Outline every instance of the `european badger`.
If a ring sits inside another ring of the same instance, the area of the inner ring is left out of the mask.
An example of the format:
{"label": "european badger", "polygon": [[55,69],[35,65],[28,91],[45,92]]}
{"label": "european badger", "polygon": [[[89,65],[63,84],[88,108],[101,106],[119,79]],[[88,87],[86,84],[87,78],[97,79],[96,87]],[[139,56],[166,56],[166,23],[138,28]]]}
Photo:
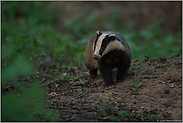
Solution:
{"label": "european badger", "polygon": [[85,64],[88,69],[89,69],[90,75],[91,77],[95,77],[97,74],[97,70],[99,69],[103,78],[106,83],[106,85],[110,85],[113,84],[112,74],[112,70],[113,68],[117,68],[118,70],[116,80],[119,81],[123,81],[126,74],[131,64],[131,51],[130,47],[127,42],[125,38],[119,33],[118,32],[106,31],[101,32],[97,31],[95,35],[90,38],[87,45],[85,53]]}

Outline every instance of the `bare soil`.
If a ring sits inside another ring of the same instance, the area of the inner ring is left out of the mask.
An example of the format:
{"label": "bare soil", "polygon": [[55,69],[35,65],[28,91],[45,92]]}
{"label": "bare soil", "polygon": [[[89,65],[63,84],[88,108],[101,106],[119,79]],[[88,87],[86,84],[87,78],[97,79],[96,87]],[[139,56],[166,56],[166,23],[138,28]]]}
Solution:
{"label": "bare soil", "polygon": [[[107,87],[104,81],[99,73],[97,78],[93,79],[89,77],[88,70],[84,69],[75,68],[71,68],[70,71],[63,71],[59,77],[53,73],[44,73],[45,69],[51,69],[56,72],[59,72],[55,65],[48,65],[40,66],[40,77],[44,78],[41,81],[44,86],[48,89],[48,94],[46,106],[50,108],[54,109],[59,113],[60,117],[59,121],[115,121],[177,121],[182,122],[182,55],[175,55],[170,57],[154,59],[132,60],[132,64],[124,81],[122,82],[115,82],[114,85]],[[138,83],[142,85],[138,88],[134,87],[132,82],[135,77]],[[112,108],[106,105],[106,102],[102,99],[108,99],[113,100],[108,103],[112,105],[116,108]],[[119,111],[124,111],[130,115],[128,116],[119,117]],[[104,107],[105,111],[105,116],[103,116],[100,110],[99,111],[100,107]],[[96,101],[99,101],[103,103],[92,106],[92,103]],[[108,116],[114,117],[112,119],[104,119]],[[114,69],[114,77],[116,73]],[[68,82],[69,78],[70,76],[70,82]],[[81,80],[75,79],[80,78]],[[83,86],[82,81],[84,84]]]}

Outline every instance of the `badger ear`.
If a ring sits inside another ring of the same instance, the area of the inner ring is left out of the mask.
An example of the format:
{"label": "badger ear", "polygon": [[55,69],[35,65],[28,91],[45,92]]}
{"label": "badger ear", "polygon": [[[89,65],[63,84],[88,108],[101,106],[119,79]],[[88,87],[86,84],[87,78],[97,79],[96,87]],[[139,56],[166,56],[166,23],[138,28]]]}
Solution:
{"label": "badger ear", "polygon": [[98,35],[101,35],[102,33],[98,31],[96,31],[97,36]]}
{"label": "badger ear", "polygon": [[116,40],[115,39],[115,35],[113,34],[109,35],[108,38],[112,41]]}

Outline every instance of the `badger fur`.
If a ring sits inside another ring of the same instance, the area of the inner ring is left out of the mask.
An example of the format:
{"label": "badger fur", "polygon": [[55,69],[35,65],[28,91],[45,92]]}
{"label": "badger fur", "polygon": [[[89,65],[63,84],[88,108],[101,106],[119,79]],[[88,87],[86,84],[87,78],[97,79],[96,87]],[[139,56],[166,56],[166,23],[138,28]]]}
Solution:
{"label": "badger fur", "polygon": [[117,73],[116,80],[119,81],[123,81],[126,74],[131,64],[131,51],[130,47],[127,42],[125,38],[119,33],[118,32],[106,31],[101,32],[97,31],[95,35],[90,38],[87,45],[85,53],[85,65],[89,70],[91,78],[97,75],[97,71],[99,70],[103,78],[106,83],[106,85],[110,85],[113,84],[112,74],[112,70],[113,68],[117,68]]}

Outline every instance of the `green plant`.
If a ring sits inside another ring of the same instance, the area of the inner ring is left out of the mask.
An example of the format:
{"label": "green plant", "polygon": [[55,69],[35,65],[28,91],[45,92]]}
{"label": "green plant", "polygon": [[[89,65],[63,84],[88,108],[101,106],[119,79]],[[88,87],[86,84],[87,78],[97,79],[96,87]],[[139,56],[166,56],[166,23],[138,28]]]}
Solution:
{"label": "green plant", "polygon": [[143,118],[146,119],[150,120],[148,121],[154,121],[152,120],[158,121],[158,119],[156,117],[149,114],[148,113],[147,117]]}
{"label": "green plant", "polygon": [[80,93],[83,93],[82,89],[78,89],[76,90]]}
{"label": "green plant", "polygon": [[[99,109],[102,115],[105,116],[106,116],[105,108],[104,107],[106,103],[107,105],[107,107],[110,108],[116,108],[114,106],[109,103],[113,100],[109,99],[103,99],[101,103],[101,101],[95,101],[92,103],[92,107],[93,106],[97,104],[100,104],[102,106],[100,107],[99,108]],[[105,102],[105,103],[104,104],[104,102]]]}
{"label": "green plant", "polygon": [[115,109],[115,107],[109,103],[113,100],[109,99],[104,99],[101,101],[94,101],[92,104],[93,107],[94,105],[99,104],[100,105],[99,110],[103,116],[104,118],[102,119],[109,119],[113,121],[122,121],[118,118],[121,117],[123,118],[124,116],[129,117],[130,116],[128,112],[124,111],[118,111],[118,116],[117,117],[111,116],[107,116],[107,114],[105,110],[105,106],[107,106],[107,108],[110,108]]}
{"label": "green plant", "polygon": [[82,79],[79,78],[79,80],[85,87],[84,81],[83,83]]}
{"label": "green plant", "polygon": [[122,117],[126,116],[129,117],[129,113],[125,111],[119,111],[118,114]]}
{"label": "green plant", "polygon": [[26,122],[25,121],[29,122],[32,121],[57,121],[59,117],[60,116],[50,109],[45,108],[44,105],[44,101],[46,97],[43,87],[37,82],[32,84],[31,85],[30,87],[26,87],[26,86],[20,83],[18,84],[20,85],[15,87],[22,89],[20,94],[13,93],[7,94],[2,94],[1,101],[2,99],[2,121],[6,121],[10,122],[15,121],[21,122],[20,121]]}
{"label": "green plant", "polygon": [[132,83],[135,88],[138,88],[144,84],[139,84],[137,81],[136,75],[135,74],[135,79],[133,79]]}
{"label": "green plant", "polygon": [[71,83],[73,83],[73,79],[72,78],[68,76],[69,77],[64,77],[64,81]]}
{"label": "green plant", "polygon": [[17,59],[7,66],[2,66],[2,84],[1,82],[2,88],[3,88],[7,82],[9,82],[20,92],[11,92],[7,93],[3,92],[1,97],[2,103],[2,121],[25,121],[57,121],[59,117],[55,112],[50,109],[48,109],[44,106],[44,102],[46,98],[46,93],[44,89],[41,85],[37,80],[33,79],[33,82],[28,83],[23,81],[18,81],[17,77],[18,78],[27,77],[33,70],[32,65],[29,63],[24,55],[17,57]]}
{"label": "green plant", "polygon": [[[48,48],[49,43],[45,39],[49,37],[42,36],[45,32],[49,32],[49,29],[39,23],[47,23],[48,25],[52,24],[53,20],[49,18],[54,13],[54,9],[50,3],[51,6],[45,7],[46,3],[36,2],[2,2],[2,35],[1,43],[2,53],[1,57],[2,63],[1,67],[2,73],[2,77],[1,84],[3,89],[7,82],[14,86],[18,92],[14,91],[4,92],[1,93],[2,109],[1,115],[2,121],[6,121],[10,122],[17,121],[15,122],[25,121],[56,121],[59,119],[59,115],[52,110],[45,107],[46,92],[42,86],[37,80],[32,78],[32,80],[27,82],[18,78],[27,78],[33,70],[37,64],[43,63],[45,58],[49,53],[43,48]],[[44,11],[37,12],[40,8]],[[21,8],[25,7],[25,9]],[[43,13],[46,12],[46,14]]]}
{"label": "green plant", "polygon": [[124,111],[118,111],[118,117],[107,116],[102,119],[109,119],[113,121],[122,121],[118,118],[121,117],[123,118],[124,116],[129,117],[130,116],[128,112]]}
{"label": "green plant", "polygon": [[82,89],[78,89],[76,90],[80,93],[83,93],[84,95],[86,100],[86,95],[89,91],[91,89],[87,88],[86,88],[85,84],[83,82],[80,78],[78,78],[80,82],[84,85],[85,88],[83,90],[85,91],[83,92]]}
{"label": "green plant", "polygon": [[[106,114],[105,110],[103,106],[99,107],[99,109],[102,115],[105,116]],[[102,102],[100,101],[95,101],[92,103],[92,107],[93,106],[96,104],[102,104]]]}
{"label": "green plant", "polygon": [[106,120],[104,119],[109,119],[113,121],[117,120],[116,119],[116,117],[108,116],[107,116],[102,119]]}
{"label": "green plant", "polygon": [[149,57],[148,56],[144,56],[143,62],[147,62],[149,59]]}
{"label": "green plant", "polygon": [[65,65],[61,66],[60,64],[57,64],[56,67],[57,68],[59,73],[64,71],[65,67],[66,69]]}
{"label": "green plant", "polygon": [[71,63],[68,68],[68,72],[70,72],[71,67],[73,63]]}

